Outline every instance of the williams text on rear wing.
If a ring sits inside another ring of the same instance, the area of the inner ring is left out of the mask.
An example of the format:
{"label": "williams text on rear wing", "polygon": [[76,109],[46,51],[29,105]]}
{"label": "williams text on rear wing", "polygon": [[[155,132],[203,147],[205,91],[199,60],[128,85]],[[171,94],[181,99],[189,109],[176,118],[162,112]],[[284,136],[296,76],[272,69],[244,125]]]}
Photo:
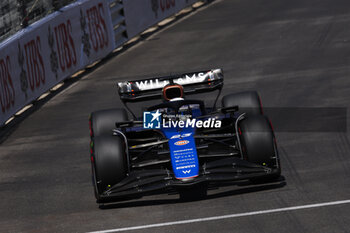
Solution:
{"label": "williams text on rear wing", "polygon": [[223,84],[223,73],[222,69],[213,69],[202,71],[182,74],[162,77],[158,77],[146,79],[132,81],[118,82],[118,92],[122,101],[125,102],[133,102],[154,99],[161,97],[162,94],[161,89],[165,86],[169,84],[178,84],[184,86],[184,94],[193,94],[213,91],[222,88]]}

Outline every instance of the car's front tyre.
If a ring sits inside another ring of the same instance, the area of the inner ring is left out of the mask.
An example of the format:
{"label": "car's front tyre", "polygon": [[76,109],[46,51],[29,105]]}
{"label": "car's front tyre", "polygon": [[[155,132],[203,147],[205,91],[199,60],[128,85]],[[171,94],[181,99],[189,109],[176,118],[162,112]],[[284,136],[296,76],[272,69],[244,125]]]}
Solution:
{"label": "car's front tyre", "polygon": [[127,113],[125,109],[120,109],[117,108],[113,109],[109,109],[96,111],[91,113],[89,120],[90,128],[90,135],[91,137],[95,137],[105,135],[113,135],[113,129],[117,128],[116,127],[116,122],[123,122],[128,121],[128,117]]}
{"label": "car's front tyre", "polygon": [[255,115],[251,116],[248,116],[239,122],[238,127],[239,136],[241,144],[242,154],[243,152],[243,158],[251,162],[273,169],[273,173],[272,175],[264,177],[268,180],[277,178],[281,175],[281,170],[276,142],[273,130],[267,117],[262,115]]}
{"label": "car's front tyre", "polygon": [[92,176],[94,189],[96,198],[98,202],[103,202],[104,198],[101,197],[104,191],[105,191],[125,178],[127,173],[126,150],[124,141],[121,137],[117,136],[100,136],[98,137],[94,137],[91,143],[91,154]]}

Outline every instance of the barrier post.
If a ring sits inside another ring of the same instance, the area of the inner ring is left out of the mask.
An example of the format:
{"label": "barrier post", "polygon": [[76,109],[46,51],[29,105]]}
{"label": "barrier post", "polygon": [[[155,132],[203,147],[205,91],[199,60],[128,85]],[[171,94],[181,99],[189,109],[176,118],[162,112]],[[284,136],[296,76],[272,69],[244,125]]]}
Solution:
{"label": "barrier post", "polygon": [[26,8],[27,8],[26,0],[18,0],[18,10],[20,17],[21,26],[22,28],[26,28],[28,25],[28,17]]}

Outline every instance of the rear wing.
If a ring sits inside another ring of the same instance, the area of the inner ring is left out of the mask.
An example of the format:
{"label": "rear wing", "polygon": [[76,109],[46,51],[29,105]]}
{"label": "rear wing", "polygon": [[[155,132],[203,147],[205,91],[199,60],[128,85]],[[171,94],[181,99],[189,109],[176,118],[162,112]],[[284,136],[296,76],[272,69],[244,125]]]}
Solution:
{"label": "rear wing", "polygon": [[203,71],[187,73],[183,74],[145,79],[132,81],[118,82],[118,91],[120,98],[123,102],[132,102],[148,100],[160,98],[162,95],[162,88],[169,84],[179,84],[183,86],[185,94],[194,94],[213,91],[219,89],[223,88],[223,73],[222,69],[212,69]]}

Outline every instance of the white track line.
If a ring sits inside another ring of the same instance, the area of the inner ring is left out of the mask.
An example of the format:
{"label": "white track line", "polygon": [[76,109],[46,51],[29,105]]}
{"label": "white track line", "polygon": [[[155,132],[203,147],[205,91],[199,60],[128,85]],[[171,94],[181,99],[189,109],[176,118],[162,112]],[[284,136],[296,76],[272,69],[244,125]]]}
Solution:
{"label": "white track line", "polygon": [[338,205],[345,204],[350,204],[350,200],[344,200],[340,201],[337,201],[321,203],[289,207],[257,211],[249,212],[234,214],[218,216],[193,219],[178,221],[169,222],[138,226],[121,228],[106,230],[90,232],[91,233],[108,233],[126,231],[146,229],[151,228],[168,226],[185,224],[201,222],[219,220],[233,218],[244,217],[248,216],[257,215],[267,214],[279,212],[284,212],[296,210],[315,208],[321,207]]}

